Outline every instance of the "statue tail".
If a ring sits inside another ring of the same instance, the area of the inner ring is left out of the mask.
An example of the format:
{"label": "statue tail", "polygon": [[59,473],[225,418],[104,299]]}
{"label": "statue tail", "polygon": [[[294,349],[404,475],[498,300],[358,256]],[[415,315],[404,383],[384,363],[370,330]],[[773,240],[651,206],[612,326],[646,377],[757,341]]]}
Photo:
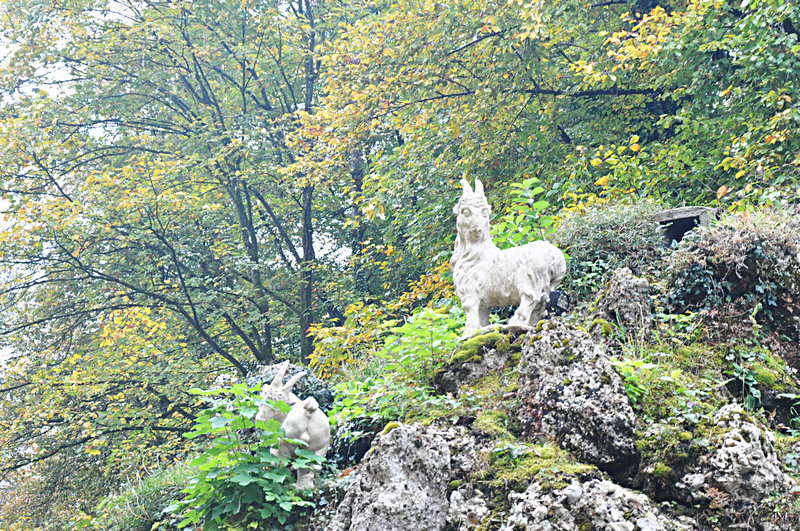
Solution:
{"label": "statue tail", "polygon": [[554,247],[557,254],[558,255],[551,268],[551,276],[550,291],[553,291],[561,282],[566,274],[567,268],[565,257],[560,250]]}

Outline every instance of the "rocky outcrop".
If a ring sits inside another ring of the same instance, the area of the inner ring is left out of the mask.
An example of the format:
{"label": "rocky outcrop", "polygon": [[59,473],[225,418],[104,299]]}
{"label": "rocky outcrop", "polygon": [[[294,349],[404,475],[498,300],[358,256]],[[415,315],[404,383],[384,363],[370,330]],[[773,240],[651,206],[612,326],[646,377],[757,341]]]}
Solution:
{"label": "rocky outcrop", "polygon": [[639,457],[634,445],[635,429],[635,416],[620,379],[603,347],[582,331],[571,327],[561,320],[555,319],[540,324],[539,329],[522,348],[517,396],[519,401],[518,417],[524,436],[530,437],[540,432],[555,437],[561,447],[567,448],[581,461],[592,464],[614,475],[627,475],[637,466]]}
{"label": "rocky outcrop", "polygon": [[519,359],[521,336],[530,328],[524,327],[504,326],[497,330],[481,333],[461,343],[454,351],[445,365],[437,374],[435,378],[435,384],[439,392],[451,394],[457,396],[461,387],[469,385],[491,374],[496,374],[501,372],[507,367],[516,365]]}
{"label": "rocky outcrop", "polygon": [[689,519],[670,517],[644,495],[619,486],[607,480],[593,479],[583,483],[574,480],[566,487],[556,490],[546,490],[538,483],[533,483],[522,493],[510,495],[512,503],[506,523],[501,527],[501,531],[575,531],[587,529],[622,531],[670,531],[698,529]]}
{"label": "rocky outcrop", "polygon": [[601,293],[597,306],[598,313],[592,324],[591,333],[597,337],[608,334],[610,325],[618,326],[628,338],[644,339],[648,334],[651,328],[652,320],[648,281],[644,278],[634,276],[629,268],[625,267],[613,272],[612,277]]}
{"label": "rocky outcrop", "polygon": [[714,492],[726,493],[726,501],[738,505],[755,504],[774,491],[784,492],[797,484],[785,473],[775,448],[775,438],[773,434],[752,420],[738,404],[730,404],[719,409],[714,416],[713,450],[687,466],[675,486],[682,491],[687,501],[695,502],[707,499]]}
{"label": "rocky outcrop", "polygon": [[[671,421],[648,425],[636,434],[634,410],[604,345],[565,319],[556,318],[541,322],[531,332],[502,330],[487,332],[462,343],[438,378],[439,390],[483,402],[458,419],[447,416],[429,425],[401,425],[378,436],[362,461],[333,516],[324,518],[327,531],[405,530],[414,529],[453,531],[484,529],[562,531],[608,530],[621,531],[670,531],[710,529],[709,522],[735,525],[758,521],[758,526],[743,528],[771,531],[791,528],[798,516],[781,510],[796,497],[796,482],[784,472],[772,433],[736,404],[710,409],[695,421],[681,426]],[[513,367],[519,358],[517,389],[513,389]],[[501,387],[487,391],[486,383]]]}
{"label": "rocky outcrop", "polygon": [[449,505],[447,493],[448,483],[453,473],[451,466],[451,451],[447,433],[431,427],[401,425],[379,437],[357,471],[357,476],[350,486],[333,519],[326,529],[330,531],[382,531],[422,529],[431,530],[443,529],[448,517]]}

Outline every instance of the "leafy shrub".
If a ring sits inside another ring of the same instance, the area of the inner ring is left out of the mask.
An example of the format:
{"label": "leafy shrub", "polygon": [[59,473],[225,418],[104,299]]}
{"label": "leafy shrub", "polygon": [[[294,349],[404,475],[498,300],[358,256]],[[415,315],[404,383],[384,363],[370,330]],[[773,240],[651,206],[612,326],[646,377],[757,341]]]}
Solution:
{"label": "leafy shrub", "polygon": [[[196,420],[194,429],[186,437],[195,438],[205,436],[211,441],[209,447],[190,463],[198,472],[183,492],[185,496],[166,509],[184,518],[176,525],[181,528],[203,522],[203,529],[254,528],[281,529],[305,515],[306,509],[315,505],[301,496],[294,486],[294,470],[309,468],[323,459],[300,447],[292,458],[281,458],[271,453],[282,439],[300,445],[304,442],[284,438],[278,421],[253,421],[259,405],[266,403],[257,393],[259,388],[248,388],[240,383],[229,389],[205,391],[191,390],[211,404]],[[288,412],[288,406],[281,402],[268,402],[275,408]]]}
{"label": "leafy shrub", "polygon": [[375,355],[369,368],[343,375],[342,380],[336,387],[336,400],[331,414],[337,426],[331,443],[343,454],[352,455],[357,459],[362,452],[354,450],[371,440],[377,431],[390,421],[398,419],[405,420],[413,416],[418,418],[426,415],[437,416],[445,415],[459,406],[456,400],[436,395],[431,387],[435,373],[441,367],[456,345],[459,331],[464,325],[463,311],[452,300],[446,300],[438,307],[418,308],[404,324],[390,329],[384,339],[383,346]]}
{"label": "leafy shrub", "polygon": [[615,269],[626,266],[638,277],[649,273],[661,259],[665,251],[662,232],[658,223],[652,220],[652,215],[661,209],[657,204],[647,201],[633,203],[610,205],[605,203],[591,205],[582,211],[574,211],[561,218],[550,239],[569,256],[567,274],[562,283],[562,289],[571,292],[579,298],[585,297],[598,290]]}
{"label": "leafy shrub", "polygon": [[732,304],[743,314],[754,315],[759,323],[795,341],[800,338],[800,247],[800,222],[783,212],[773,211],[747,212],[727,215],[712,225],[694,231],[687,235],[669,259],[667,304],[675,311],[710,310]]}
{"label": "leafy shrub", "polygon": [[542,197],[545,190],[540,184],[540,179],[530,176],[519,183],[510,183],[507,192],[512,201],[508,208],[495,220],[491,228],[494,243],[501,248],[506,248],[521,245],[533,240],[541,239],[552,232],[554,217],[543,213],[550,208],[550,203]]}

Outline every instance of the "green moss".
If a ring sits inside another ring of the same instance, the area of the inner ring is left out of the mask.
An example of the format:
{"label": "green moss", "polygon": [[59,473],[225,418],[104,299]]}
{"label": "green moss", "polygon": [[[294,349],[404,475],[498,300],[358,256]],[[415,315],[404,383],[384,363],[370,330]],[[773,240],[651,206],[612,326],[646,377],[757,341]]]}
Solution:
{"label": "green moss", "polygon": [[508,348],[508,335],[497,332],[489,332],[481,334],[464,341],[451,357],[448,363],[455,364],[462,364],[467,362],[480,363],[482,359],[481,353],[484,348],[490,348],[502,342],[507,351]]}
{"label": "green moss", "polygon": [[589,330],[593,330],[595,327],[599,326],[601,329],[601,334],[604,336],[609,336],[613,334],[614,330],[614,326],[610,322],[603,318],[597,317],[592,322],[589,327]]}
{"label": "green moss", "polygon": [[[469,404],[469,410],[464,413],[474,415],[478,412],[501,412],[507,409],[508,400],[505,396],[516,391],[517,387],[518,376],[514,369],[508,368],[501,373],[492,373],[474,382],[464,385],[460,389],[459,394],[466,399]],[[501,424],[515,433],[519,430],[513,423],[504,420]]]}
{"label": "green moss", "polygon": [[693,435],[691,432],[687,431],[683,431],[678,434],[678,439],[684,442],[687,442],[692,440],[693,439]]}
{"label": "green moss", "polygon": [[580,354],[574,350],[570,347],[566,347],[562,352],[562,358],[568,362],[572,362],[580,358]]}
{"label": "green moss", "polygon": [[781,374],[785,374],[787,371],[787,365],[781,357],[774,354],[767,350],[763,350],[764,358],[764,362],[768,368]]}
{"label": "green moss", "polygon": [[516,458],[505,455],[496,458],[488,470],[484,472],[491,487],[507,491],[508,489],[520,491],[525,489],[532,481],[537,481],[546,489],[553,489],[562,488],[568,484],[571,478],[597,473],[597,469],[593,466],[577,462],[565,451],[550,443],[531,447],[529,452]]}
{"label": "green moss", "polygon": [[400,422],[395,421],[394,421],[387,423],[383,430],[382,429],[381,435],[385,435],[389,433],[393,430],[401,426]]}
{"label": "green moss", "polygon": [[673,472],[672,468],[667,465],[663,463],[659,463],[655,465],[652,471],[652,475],[656,478],[662,479],[672,476]]}
{"label": "green moss", "polygon": [[504,335],[502,339],[498,340],[495,344],[494,348],[500,353],[502,354],[508,351],[511,345],[508,336]]}
{"label": "green moss", "polygon": [[679,464],[685,464],[688,460],[690,455],[686,452],[676,452],[674,455],[674,463]]}
{"label": "green moss", "polygon": [[448,486],[448,490],[450,491],[454,491],[455,490],[461,485],[462,481],[460,480],[454,480],[449,482]]}
{"label": "green moss", "polygon": [[567,386],[568,386],[573,382],[568,378],[567,378],[563,381],[562,385]]}
{"label": "green moss", "polygon": [[766,368],[757,368],[755,372],[754,378],[758,384],[767,388],[773,388],[776,382],[776,374],[770,370]]}
{"label": "green moss", "polygon": [[521,352],[517,351],[510,354],[507,365],[514,367],[518,366],[521,360]]}
{"label": "green moss", "polygon": [[481,413],[472,425],[473,429],[490,436],[494,439],[503,440],[513,440],[514,438],[507,428],[508,422],[508,415],[503,411],[494,410]]}
{"label": "green moss", "polygon": [[545,321],[544,320],[540,320],[535,326],[535,330],[540,333],[543,329],[545,325]]}

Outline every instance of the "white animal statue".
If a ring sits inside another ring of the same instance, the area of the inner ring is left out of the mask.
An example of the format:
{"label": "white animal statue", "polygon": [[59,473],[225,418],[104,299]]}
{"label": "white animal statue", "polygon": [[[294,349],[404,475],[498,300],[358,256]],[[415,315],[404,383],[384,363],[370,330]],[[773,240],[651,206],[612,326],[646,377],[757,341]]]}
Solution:
{"label": "white animal statue", "polygon": [[[306,449],[321,457],[325,456],[329,447],[330,435],[330,425],[327,415],[319,409],[317,401],[313,397],[309,397],[304,400],[295,404],[286,417],[282,425],[287,438],[304,441],[307,445]],[[298,469],[296,486],[300,489],[310,489],[314,487],[316,475],[321,469],[320,465],[315,465],[310,469]],[[277,451],[277,456],[286,458],[293,455],[298,445],[284,441],[280,441]]]}
{"label": "white animal statue", "polygon": [[563,254],[556,246],[544,241],[535,241],[522,246],[501,250],[495,246],[490,235],[489,226],[490,207],[485,196],[481,181],[476,179],[474,192],[466,179],[461,179],[463,192],[453,210],[457,217],[457,236],[453,255],[450,261],[456,291],[466,315],[465,337],[488,325],[491,307],[518,306],[508,325],[527,326],[535,324],[544,316],[547,299],[566,274],[566,262]]}
{"label": "white animal statue", "polygon": [[[291,377],[286,383],[282,383],[290,361],[286,361],[278,367],[278,371],[271,384],[262,387],[261,395],[265,400],[274,401],[282,401],[291,406],[300,402],[300,400],[292,391],[293,387],[307,372],[300,372]],[[260,420],[265,421],[272,419],[282,423],[288,414],[284,413],[268,404],[261,404],[255,418],[256,421]]]}
{"label": "white animal statue", "polygon": [[[294,375],[285,383],[282,383],[290,362],[286,361],[278,367],[278,371],[270,384],[262,387],[261,397],[270,401],[282,401],[292,407],[288,413],[284,413],[268,404],[261,404],[254,420],[266,421],[272,419],[281,423],[286,438],[303,441],[307,444],[306,448],[321,457],[326,456],[330,439],[330,425],[327,415],[319,409],[318,402],[311,396],[302,401],[291,391],[293,387],[307,372],[300,372]],[[301,469],[297,471],[297,489],[312,489],[315,485],[315,478],[321,467],[315,464],[311,469]],[[286,458],[292,456],[298,445],[281,440],[277,449],[272,450],[273,454]]]}

